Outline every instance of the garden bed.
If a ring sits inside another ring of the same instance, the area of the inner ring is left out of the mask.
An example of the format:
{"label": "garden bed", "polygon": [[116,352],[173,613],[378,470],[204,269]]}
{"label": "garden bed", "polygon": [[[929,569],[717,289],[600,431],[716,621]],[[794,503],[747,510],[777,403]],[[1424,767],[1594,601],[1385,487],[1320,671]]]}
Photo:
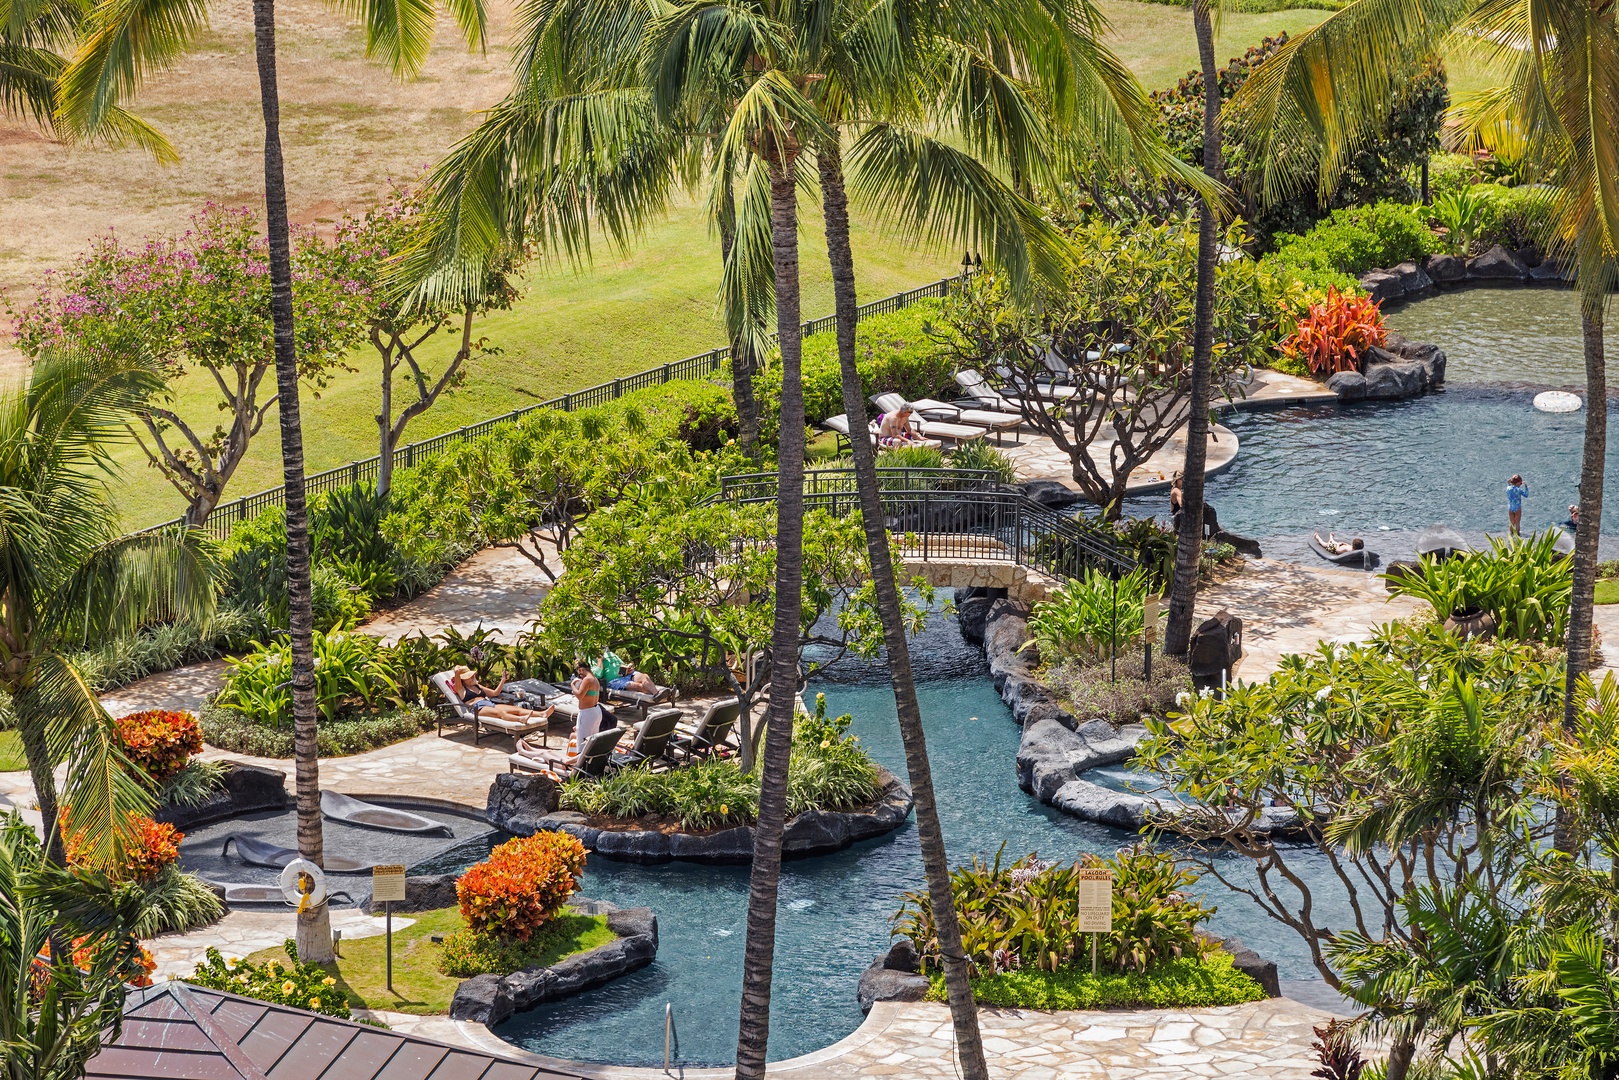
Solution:
{"label": "garden bed", "polygon": [[[1168,961],[1145,972],[1102,972],[1093,976],[1087,967],[1066,967],[1054,972],[1027,968],[978,977],[972,980],[975,999],[981,1004],[1001,1008],[1027,1008],[1045,1011],[1090,1010],[1118,1008],[1200,1008],[1237,1005],[1264,999],[1268,995],[1252,977],[1234,968],[1231,955],[1219,951],[1202,958],[1185,957]],[[925,1001],[946,1001],[943,974],[933,975]]]}
{"label": "garden bed", "polygon": [[[347,756],[362,753],[408,740],[435,728],[437,719],[430,710],[417,706],[385,711],[369,716],[320,722],[318,734],[320,755],[324,758]],[[277,728],[236,711],[213,705],[203,706],[201,717],[206,744],[219,749],[261,758],[288,759],[294,757],[294,734],[290,723]]]}

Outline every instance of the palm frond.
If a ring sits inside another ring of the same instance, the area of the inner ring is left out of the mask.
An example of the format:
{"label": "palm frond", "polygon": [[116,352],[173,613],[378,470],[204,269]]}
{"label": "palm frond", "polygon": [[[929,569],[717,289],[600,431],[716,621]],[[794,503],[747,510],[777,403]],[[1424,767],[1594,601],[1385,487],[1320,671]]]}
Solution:
{"label": "palm frond", "polygon": [[79,46],[58,84],[57,126],[82,138],[95,138],[113,109],[136,94],[148,75],[168,68],[207,25],[207,0],[102,0],[86,20]]}
{"label": "palm frond", "polygon": [[203,624],[214,615],[213,564],[196,530],[152,532],[118,538],[86,551],[66,580],[57,587],[41,615],[40,630],[44,633],[77,633],[83,641],[105,640],[129,634],[148,622],[182,620]]}

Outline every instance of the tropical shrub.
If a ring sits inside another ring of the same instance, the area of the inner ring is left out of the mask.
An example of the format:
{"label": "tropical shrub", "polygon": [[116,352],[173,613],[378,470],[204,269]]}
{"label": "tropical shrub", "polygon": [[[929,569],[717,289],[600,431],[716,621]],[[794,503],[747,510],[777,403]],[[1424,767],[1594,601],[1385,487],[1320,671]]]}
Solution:
{"label": "tropical shrub", "polygon": [[1398,202],[1382,202],[1341,208],[1304,234],[1279,234],[1272,260],[1279,265],[1335,271],[1355,275],[1413,260],[1437,250],[1438,242],[1426,223],[1425,208]]}
{"label": "tropical shrub", "polygon": [[1323,302],[1310,305],[1307,316],[1300,320],[1295,331],[1281,346],[1283,355],[1306,363],[1311,374],[1323,378],[1339,371],[1358,371],[1366,350],[1384,345],[1387,335],[1379,305],[1367,297],[1342,294],[1330,288]]}
{"label": "tropical shrub", "polygon": [[799,716],[794,722],[793,747],[788,776],[787,814],[791,816],[813,809],[833,811],[850,810],[871,803],[881,791],[876,767],[859,744],[858,737],[847,734],[853,717],[846,713],[834,718],[827,717],[825,695],[817,693],[813,713]]}
{"label": "tropical shrub", "polygon": [[[109,881],[129,888],[137,898],[130,911],[131,929],[141,937],[151,937],[164,932],[188,930],[214,922],[224,914],[223,904],[209,886],[195,875],[182,871],[177,862],[184,834],[171,825],[137,815],[130,815],[130,836],[122,850],[120,862],[106,873]],[[68,866],[88,871],[98,864],[81,830],[72,829],[70,807],[63,806],[60,817]]]}
{"label": "tropical shrub", "polygon": [[[1145,971],[1182,956],[1201,957],[1209,948],[1196,929],[1216,912],[1183,892],[1198,876],[1180,867],[1174,855],[1139,846],[1122,850],[1109,860],[1091,855],[1069,866],[1047,863],[1030,854],[1006,867],[1000,853],[989,864],[978,858],[952,872],[952,893],[961,924],[964,951],[976,974],[1031,968],[1052,972],[1084,962],[1088,969],[1089,935],[1079,932],[1080,868],[1103,867],[1113,870],[1113,932],[1100,935],[1099,961],[1112,971]],[[901,907],[892,920],[895,935],[909,938],[922,958],[923,972],[941,963],[931,904],[925,889],[904,893]]]}
{"label": "tropical shrub", "polygon": [[456,884],[462,917],[473,933],[524,942],[560,912],[568,898],[577,889],[577,879],[585,866],[586,851],[579,839],[562,832],[541,831],[529,837],[513,839],[494,848],[488,859],[465,870]]}
{"label": "tropical shrub", "polygon": [[439,955],[438,968],[441,973],[455,978],[466,978],[486,973],[505,975],[527,967],[546,966],[570,953],[597,947],[615,939],[616,935],[606,927],[606,916],[590,916],[565,912],[558,915],[524,941],[465,931],[446,934]]}
{"label": "tropical shrub", "polygon": [[1121,649],[1116,665],[1107,659],[1072,659],[1045,665],[1040,672],[1040,680],[1074,716],[1085,720],[1102,719],[1116,726],[1138,722],[1145,716],[1164,716],[1171,710],[1179,696],[1191,687],[1189,672],[1181,660],[1155,651],[1150,680],[1145,677],[1144,649],[1139,643]]}
{"label": "tropical shrub", "polygon": [[876,466],[880,469],[939,469],[945,467],[945,457],[943,451],[935,447],[923,446],[901,446],[881,449],[876,456]]}
{"label": "tropical shrub", "polygon": [[[433,711],[413,702],[397,710],[386,710],[366,717],[321,723],[316,734],[321,757],[347,756],[394,744],[434,729],[437,722]],[[294,757],[294,736],[290,726],[276,728],[234,710],[213,705],[203,707],[201,721],[207,743],[220,749],[261,757],[285,759]]]}
{"label": "tropical shrub", "polygon": [[[1266,993],[1253,978],[1234,969],[1232,957],[1222,952],[1202,957],[1171,960],[1145,972],[1102,972],[1093,977],[1087,966],[1061,968],[1054,972],[1031,968],[980,974],[972,979],[974,996],[982,1004],[994,1007],[1054,1011],[1135,1008],[1201,1008],[1236,1005],[1264,999]],[[943,974],[933,975],[926,1001],[946,1001]]]}
{"label": "tropical shrub", "polygon": [[191,755],[201,751],[203,744],[202,732],[196,716],[187,711],[174,711],[157,709],[138,712],[119,717],[115,722],[126,758],[145,772],[155,786],[162,787],[184,768]]}
{"label": "tropical shrub", "polygon": [[[939,320],[942,309],[940,300],[923,300],[901,309],[861,319],[856,328],[856,360],[866,394],[900,393],[908,400],[936,397],[954,387],[952,361],[935,336],[934,323]],[[807,421],[813,424],[844,412],[841,371],[837,354],[836,334],[824,333],[806,337],[803,342],[803,386]],[[779,416],[780,364],[772,364],[754,377],[762,417]]]}
{"label": "tropical shrub", "polygon": [[1142,636],[1147,571],[1140,567],[1115,582],[1100,570],[1089,569],[1080,577],[1069,579],[1046,599],[1035,604],[1027,625],[1031,641],[1038,645],[1042,661],[1049,664],[1072,658],[1090,662],[1110,654],[1115,642],[1121,647],[1129,647]]}
{"label": "tropical shrub", "polygon": [[[179,857],[178,846],[185,836],[172,825],[158,822],[142,815],[130,815],[130,838],[123,848],[121,865],[108,875],[117,881],[149,882]],[[63,805],[59,816],[68,864],[89,869],[95,863],[81,830],[72,829],[71,808]]]}
{"label": "tropical shrub", "polygon": [[1557,534],[1551,530],[1527,540],[1505,541],[1492,538],[1490,551],[1466,554],[1445,560],[1423,558],[1415,569],[1400,575],[1384,575],[1391,595],[1410,596],[1427,602],[1441,621],[1454,615],[1476,611],[1486,611],[1496,619],[1496,635],[1505,639],[1560,644],[1565,638],[1572,594],[1572,560],[1556,551]]}
{"label": "tropical shrub", "polygon": [[237,608],[218,608],[208,626],[199,627],[188,621],[143,626],[132,634],[118,636],[94,648],[70,654],[68,659],[94,690],[103,693],[123,687],[154,673],[221,656],[226,643],[246,641],[251,632],[253,620]]}
{"label": "tropical shrub", "polygon": [[957,469],[982,470],[992,472],[1000,483],[1013,485],[1017,480],[1014,460],[1006,453],[981,438],[960,445],[949,453],[949,467]]}
{"label": "tropical shrub", "polygon": [[[357,709],[374,709],[397,699],[398,686],[388,653],[377,638],[357,633],[316,633],[314,637],[316,697],[321,716],[329,722]],[[282,641],[257,645],[247,655],[229,660],[224,686],[214,701],[218,704],[280,729],[291,721],[292,713],[290,647]]]}
{"label": "tropical shrub", "polygon": [[1489,201],[1477,186],[1461,188],[1433,199],[1431,208],[1432,216],[1445,231],[1445,246],[1453,253],[1468,254],[1482,225]]}
{"label": "tropical shrub", "polygon": [[1472,189],[1482,197],[1483,204],[1477,225],[1477,242],[1484,248],[1498,243],[1513,249],[1536,246],[1544,250],[1547,246],[1554,191],[1551,187],[1535,184],[1511,187],[1494,184],[1481,184]]}
{"label": "tropical shrub", "polygon": [[337,983],[337,979],[324,967],[299,961],[294,941],[288,939],[285,943],[286,961],[271,959],[258,966],[244,959],[226,960],[215,947],[208,948],[203,962],[184,981],[195,985],[343,1019],[351,1017],[347,994]]}

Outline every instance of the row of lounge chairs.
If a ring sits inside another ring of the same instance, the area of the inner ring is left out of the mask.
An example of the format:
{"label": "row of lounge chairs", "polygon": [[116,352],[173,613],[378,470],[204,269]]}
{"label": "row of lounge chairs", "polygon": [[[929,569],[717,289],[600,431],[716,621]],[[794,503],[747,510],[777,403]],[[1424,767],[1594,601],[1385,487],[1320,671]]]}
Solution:
{"label": "row of lounge chairs", "polygon": [[[1015,431],[1022,424],[1022,414],[1018,409],[982,408],[974,401],[953,404],[926,398],[908,403],[899,393],[872,395],[869,400],[882,414],[894,413],[908,404],[913,411],[911,426],[924,445],[941,446],[945,441],[958,445],[994,434],[998,446],[1005,431]],[[850,431],[847,414],[839,414],[825,420],[822,426],[838,434],[840,443],[848,442]],[[875,446],[877,438],[877,422],[871,421],[868,436]]]}
{"label": "row of lounge chairs", "polygon": [[635,725],[635,739],[628,749],[618,750],[628,730],[615,724],[586,739],[570,765],[559,765],[555,759],[541,756],[537,749],[520,742],[518,751],[509,756],[509,769],[546,773],[559,778],[599,778],[620,770],[637,768],[664,769],[735,752],[734,730],[740,714],[740,703],[733,698],[710,704],[694,724],[682,725],[683,713],[677,709],[662,709],[651,713]]}

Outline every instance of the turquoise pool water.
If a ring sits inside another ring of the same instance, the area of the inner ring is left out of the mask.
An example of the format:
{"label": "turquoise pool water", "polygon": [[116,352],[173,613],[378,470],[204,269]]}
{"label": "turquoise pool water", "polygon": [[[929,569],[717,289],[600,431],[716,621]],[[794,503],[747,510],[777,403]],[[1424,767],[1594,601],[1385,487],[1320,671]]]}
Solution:
{"label": "turquoise pool water", "polygon": [[[727,1064],[734,1060],[747,890],[747,868],[674,864],[639,866],[592,858],[585,873],[583,894],[626,906],[651,905],[659,916],[661,950],[653,966],[591,993],[514,1017],[496,1029],[499,1036],[537,1053],[572,1059],[629,1064],[662,1064],[664,1003],[675,1007],[684,1064]],[[1003,844],[1009,857],[1036,851],[1048,859],[1072,860],[1084,852],[1111,853],[1132,840],[1131,834],[1078,821],[1041,806],[1016,788],[1014,763],[1019,733],[988,678],[981,655],[962,641],[953,619],[938,619],[917,641],[921,699],[951,862],[964,863],[977,853],[993,857]],[[837,854],[786,864],[781,892],[770,1058],[777,1060],[820,1049],[854,1030],[862,1019],[853,995],[860,971],[888,945],[887,921],[904,891],[921,887],[921,865],[913,822],[893,834]],[[903,776],[903,761],[891,691],[876,664],[859,664],[811,686],[827,694],[830,709],[855,715],[854,730],[877,759]],[[1262,917],[1250,903],[1211,881],[1207,893],[1221,904],[1215,930],[1241,936],[1279,959],[1286,979],[1314,977],[1288,933]]]}

